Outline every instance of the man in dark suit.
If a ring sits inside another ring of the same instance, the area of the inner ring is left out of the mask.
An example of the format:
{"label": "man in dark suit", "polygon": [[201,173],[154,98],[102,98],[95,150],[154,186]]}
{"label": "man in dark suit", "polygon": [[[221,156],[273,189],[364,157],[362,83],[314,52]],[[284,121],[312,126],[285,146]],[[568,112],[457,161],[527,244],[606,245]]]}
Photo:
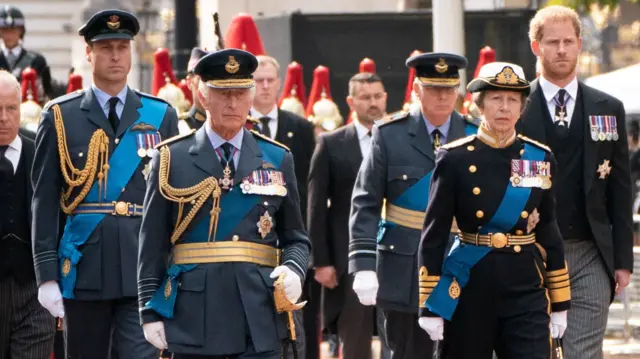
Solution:
{"label": "man in dark suit", "polygon": [[357,119],[350,124],[334,131],[321,134],[318,138],[317,145],[312,158],[309,176],[309,199],[307,220],[314,259],[315,278],[324,288],[324,300],[323,311],[325,328],[337,326],[338,334],[343,345],[342,354],[343,358],[364,359],[371,358],[371,337],[373,329],[373,308],[361,304],[352,288],[353,278],[347,272],[349,235],[348,223],[353,186],[364,155],[369,151],[373,124],[385,114],[387,95],[380,77],[371,73],[360,73],[353,76],[349,83],[349,94],[347,101],[352,111],[356,111]]}
{"label": "man in dark suit", "polygon": [[31,222],[31,214],[30,205],[33,193],[29,177],[34,155],[34,142],[19,133],[20,123],[20,85],[8,71],[0,70],[0,77],[0,358],[25,359],[48,359],[52,352],[55,329],[55,320],[37,301],[37,286],[34,273],[30,242]]}
{"label": "man in dark suit", "polygon": [[58,84],[52,80],[50,70],[46,60],[41,54],[24,48],[22,44],[26,31],[25,18],[21,11],[17,7],[10,5],[3,5],[0,9],[0,37],[2,41],[0,56],[0,69],[5,69],[10,72],[20,81],[22,71],[28,67],[33,68],[38,75],[38,102],[43,105],[47,100],[52,99],[65,93],[66,85]]}
{"label": "man in dark suit", "polygon": [[[467,61],[464,57],[445,53],[428,53],[411,57],[406,61],[407,66],[416,69],[414,88],[421,102],[421,108],[410,113],[400,112],[389,121],[372,129],[371,151],[365,156],[354,186],[349,224],[350,233],[349,254],[349,273],[354,275],[353,288],[363,305],[377,305],[384,310],[386,336],[394,359],[423,358],[431,352],[431,340],[418,325],[418,278],[416,257],[424,215],[428,201],[430,175],[435,165],[435,151],[442,145],[477,131],[477,126],[472,125],[454,110],[459,82],[459,69],[466,67]],[[386,198],[385,219],[381,220],[381,215]]]}
{"label": "man in dark suit", "polygon": [[533,82],[526,109],[521,118],[519,133],[550,146],[557,160],[558,173],[553,182],[557,187],[558,224],[563,237],[571,284],[572,309],[568,311],[568,327],[563,338],[565,359],[591,359],[602,358],[602,344],[606,326],[609,306],[615,292],[620,293],[628,285],[633,267],[632,200],[624,106],[619,100],[584,84],[576,79],[576,66],[581,46],[581,29],[579,17],[573,10],[560,6],[552,6],[539,11],[531,22],[529,35],[533,52],[540,60],[542,70],[540,78]]}
{"label": "man in dark suit", "polygon": [[[64,318],[67,357],[108,357],[112,344],[120,359],[137,358],[156,359],[160,352],[145,340],[139,321],[136,283],[138,235],[152,147],[162,139],[177,135],[177,117],[174,109],[160,99],[130,89],[126,84],[131,62],[131,41],[139,29],[138,21],[132,14],[118,10],[105,10],[95,14],[79,31],[87,43],[86,50],[93,72],[93,84],[90,88],[55,99],[43,111],[36,138],[36,146],[32,176],[34,187],[32,240],[35,270],[39,288],[39,301],[53,316]],[[60,209],[68,216],[60,239],[58,228]]]}

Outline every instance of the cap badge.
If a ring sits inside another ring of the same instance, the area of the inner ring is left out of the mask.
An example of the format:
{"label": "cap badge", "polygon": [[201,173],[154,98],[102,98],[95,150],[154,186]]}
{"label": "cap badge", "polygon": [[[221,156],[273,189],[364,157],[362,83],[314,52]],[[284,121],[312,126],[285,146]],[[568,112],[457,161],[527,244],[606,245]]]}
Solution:
{"label": "cap badge", "polygon": [[236,61],[234,56],[229,56],[229,59],[226,65],[225,64],[225,69],[228,73],[232,74],[234,74],[239,71],[240,64]]}
{"label": "cap badge", "polygon": [[496,75],[495,79],[496,83],[500,84],[501,85],[517,85],[519,82],[519,78],[518,76],[511,67],[507,66],[505,67],[504,67],[502,71]]}
{"label": "cap badge", "polygon": [[109,29],[114,30],[116,30],[120,28],[119,16],[115,15],[111,15],[109,18],[109,21],[107,21],[107,25]]}
{"label": "cap badge", "polygon": [[13,24],[13,18],[11,16],[7,16],[6,21],[7,25],[12,26]]}
{"label": "cap badge", "polygon": [[443,73],[447,72],[448,68],[448,66],[446,63],[444,58],[440,58],[438,63],[435,66],[436,71],[439,73]]}

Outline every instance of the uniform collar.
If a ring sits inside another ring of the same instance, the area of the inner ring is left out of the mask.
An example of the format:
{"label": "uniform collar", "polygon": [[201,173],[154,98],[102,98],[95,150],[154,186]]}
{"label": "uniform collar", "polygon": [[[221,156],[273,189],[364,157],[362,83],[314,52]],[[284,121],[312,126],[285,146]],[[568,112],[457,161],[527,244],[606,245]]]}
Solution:
{"label": "uniform collar", "polygon": [[[91,87],[102,109],[109,105],[108,104],[109,99],[113,97],[108,94],[95,86],[95,84],[92,84]],[[128,88],[127,84],[116,96],[123,105],[125,104]]]}
{"label": "uniform collar", "polygon": [[478,138],[484,143],[491,147],[496,148],[505,148],[510,146],[515,141],[516,135],[515,128],[512,133],[508,138],[500,140],[496,134],[487,129],[484,121],[483,121],[477,132]]}
{"label": "uniform collar", "polygon": [[193,105],[190,110],[188,114],[189,117],[191,117],[200,122],[204,122],[206,119],[206,113],[203,113],[205,112],[199,110],[195,105]]}
{"label": "uniform collar", "polygon": [[430,136],[437,128],[443,138],[447,139],[449,130],[451,125],[451,116],[450,114],[446,122],[440,126],[436,126],[434,125],[421,113],[422,118],[423,118],[425,123],[426,123],[427,130]]}
{"label": "uniform collar", "polygon": [[[543,93],[547,102],[551,102],[561,88],[558,86],[545,79],[541,74],[539,83],[542,88]],[[564,88],[572,99],[575,101],[577,98],[578,88],[578,84],[577,77],[573,77],[575,78]]]}
{"label": "uniform collar", "polygon": [[243,142],[244,130],[241,128],[238,132],[232,139],[228,141],[223,138],[214,131],[213,131],[209,125],[205,125],[205,131],[214,149],[215,150],[227,142],[234,146],[234,148],[240,151]]}

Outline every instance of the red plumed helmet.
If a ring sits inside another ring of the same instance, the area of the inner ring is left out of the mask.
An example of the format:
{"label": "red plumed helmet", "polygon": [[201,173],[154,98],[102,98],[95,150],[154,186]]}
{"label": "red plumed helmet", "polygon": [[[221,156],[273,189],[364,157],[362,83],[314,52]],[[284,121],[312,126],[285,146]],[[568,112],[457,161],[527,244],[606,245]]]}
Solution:
{"label": "red plumed helmet", "polygon": [[38,97],[37,88],[37,80],[38,76],[36,71],[30,67],[26,67],[21,74],[21,85],[22,103],[20,107],[20,126],[25,129],[34,133],[36,132],[40,119],[42,108],[37,101]]}
{"label": "red plumed helmet", "polygon": [[[480,69],[486,64],[491,63],[496,61],[496,55],[495,50],[488,46],[484,46],[479,53],[479,58],[474,74],[474,79],[478,76]],[[475,106],[472,102],[472,96],[470,92],[466,93],[461,112],[464,114],[470,114],[475,117],[479,117],[481,115],[475,110]]]}
{"label": "red plumed helmet", "polygon": [[374,61],[372,59],[368,58],[364,58],[360,63],[359,68],[359,72],[362,73],[376,73],[376,65]]}
{"label": "red plumed helmet", "polygon": [[83,88],[83,79],[81,75],[77,73],[73,72],[69,75],[67,90],[66,92],[67,94],[73,92],[74,92]]}
{"label": "red plumed helmet", "polygon": [[193,100],[192,93],[186,81],[186,79],[182,79],[179,83],[178,86],[182,91],[186,99],[189,103],[189,107],[193,104]]}
{"label": "red plumed helmet", "polygon": [[330,91],[329,78],[329,69],[321,65],[314,70],[314,76],[306,111],[308,120],[312,122],[315,126],[327,131],[331,131],[339,127],[343,124],[343,119],[339,112],[337,105],[333,102]]}
{"label": "red plumed helmet", "polygon": [[294,61],[288,65],[282,94],[279,100],[279,108],[298,114],[299,116],[306,117],[305,106],[307,100],[305,92],[306,88],[304,84],[303,73],[303,67],[298,63]]}
{"label": "red plumed helmet", "polygon": [[152,94],[166,101],[174,107],[177,111],[179,113],[187,111],[190,107],[182,90],[176,85],[178,84],[173,71],[169,51],[164,48],[158,48],[154,54],[154,69],[152,87]]}
{"label": "red plumed helmet", "polygon": [[37,102],[38,97],[37,88],[37,73],[32,67],[27,67],[22,71],[21,78],[21,87],[22,101],[25,102],[31,100]]}
{"label": "red plumed helmet", "polygon": [[225,38],[225,48],[232,48],[241,49],[251,53],[255,56],[261,55],[265,55],[264,47],[256,25],[251,15],[244,13],[240,13],[232,19],[227,31]]}
{"label": "red plumed helmet", "polygon": [[[403,111],[409,111],[411,106],[416,103],[415,95],[413,89],[413,85],[416,74],[415,68],[409,68],[409,71],[407,85],[405,93],[405,96],[403,104]],[[419,50],[414,50],[409,57],[413,57],[414,56],[423,53]]]}

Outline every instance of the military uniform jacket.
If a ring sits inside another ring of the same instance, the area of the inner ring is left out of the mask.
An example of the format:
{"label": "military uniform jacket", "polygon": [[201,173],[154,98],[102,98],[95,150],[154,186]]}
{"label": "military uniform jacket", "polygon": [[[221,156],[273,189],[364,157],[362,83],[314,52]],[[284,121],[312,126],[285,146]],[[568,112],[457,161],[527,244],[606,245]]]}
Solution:
{"label": "military uniform jacket", "polygon": [[[67,190],[68,186],[61,172],[61,161],[58,144],[61,140],[56,132],[52,107],[59,104],[66,134],[66,144],[73,167],[80,169],[85,167],[90,139],[98,129],[103,129],[109,139],[109,156],[115,151],[116,142],[138,118],[143,96],[153,101],[163,101],[154,97],[129,89],[121,116],[117,131],[113,130],[91,89],[86,89],[56,99],[48,104],[43,111],[36,139],[36,147],[32,175],[34,189],[32,234],[35,270],[38,284],[59,279],[58,241],[62,233],[58,230],[61,213],[61,192]],[[81,300],[100,300],[138,296],[135,275],[137,268],[138,234],[142,216],[125,216],[107,215],[97,226],[85,243],[78,248],[82,256],[78,264],[74,298]],[[143,172],[151,159],[143,158],[117,200],[142,206],[146,185]],[[158,130],[161,138],[168,138],[177,134],[177,118],[175,110],[169,106]],[[139,158],[135,151],[130,154],[132,160]],[[70,200],[75,198],[80,190],[75,189]]]}
{"label": "military uniform jacket", "polygon": [[[432,141],[421,113],[418,111],[392,120],[380,126],[374,126],[372,133],[371,151],[365,157],[359,170],[353,191],[350,220],[349,273],[367,270],[376,270],[379,283],[377,303],[385,309],[416,313],[418,309],[417,267],[416,254],[418,249],[420,230],[399,226],[387,228],[382,240],[377,242],[379,224],[384,200],[391,202],[433,169],[435,165],[435,157]],[[451,116],[451,124],[448,134],[448,142],[465,136],[465,120],[455,111]]]}
{"label": "military uniform jacket", "polygon": [[[247,337],[251,340],[256,352],[280,350],[281,342],[287,335],[284,318],[276,313],[274,305],[272,267],[245,262],[200,263],[194,269],[181,273],[177,279],[179,284],[172,319],[163,318],[146,305],[167,275],[167,263],[171,264],[172,243],[170,239],[178,216],[178,204],[167,199],[159,190],[159,156],[154,156],[145,201],[146,210],[141,226],[138,281],[142,323],[164,320],[167,340],[170,352],[199,355],[230,355],[247,351]],[[256,203],[243,218],[232,218],[237,222],[226,236],[217,236],[214,242],[231,241],[245,241],[280,248],[282,252],[280,263],[289,267],[304,281],[309,253],[309,241],[301,218],[292,155],[287,149],[279,168],[286,183],[287,192],[286,196],[258,195]],[[223,178],[223,169],[204,128],[168,144],[170,159],[168,182],[173,188],[187,188],[211,177],[218,179]],[[259,141],[267,141],[266,146],[283,146],[243,128],[244,134],[232,191],[241,191],[238,184],[266,165]],[[175,244],[182,244],[203,218],[208,221],[213,202],[210,196]],[[273,220],[273,225],[263,239],[256,224],[268,213]],[[221,213],[232,210],[233,201],[225,207],[224,198],[229,192],[222,190]],[[191,207],[188,203],[183,210],[187,214]]]}
{"label": "military uniform jacket", "polygon": [[195,105],[186,113],[181,113],[180,118],[179,125],[180,133],[188,133],[192,129],[198,130],[205,123],[206,119],[206,114],[198,110]]}
{"label": "military uniform jacket", "polygon": [[38,76],[38,103],[43,104],[48,97],[50,99],[64,93],[65,89],[63,89],[61,85],[56,87],[52,80],[50,69],[45,58],[39,53],[22,48],[22,50],[14,66],[15,67],[10,67],[8,61],[5,57],[3,52],[0,52],[0,69],[6,69],[14,75],[20,83],[22,71],[29,67],[33,68],[36,72]]}
{"label": "military uniform jacket", "polygon": [[[431,195],[424,222],[424,228],[420,239],[419,266],[426,268],[426,275],[421,277],[421,286],[432,290],[442,273],[443,261],[446,255],[445,250],[452,222],[455,218],[460,232],[475,234],[491,220],[503,200],[506,190],[510,186],[512,160],[520,159],[525,143],[544,149],[544,161],[549,163],[552,184],[557,170],[554,156],[547,147],[521,137],[516,138],[513,144],[505,148],[493,148],[474,135],[442,147],[438,153],[437,162],[432,178]],[[503,234],[520,235],[535,233],[537,250],[531,251],[512,246],[491,250],[505,252],[504,255],[519,255],[525,260],[535,261],[535,255],[546,259],[546,270],[538,266],[541,278],[550,287],[551,307],[553,311],[567,310],[569,306],[569,279],[565,263],[563,243],[556,219],[556,205],[553,183],[548,190],[533,186],[525,206],[512,230]],[[421,303],[421,315],[428,316],[434,315]]]}

